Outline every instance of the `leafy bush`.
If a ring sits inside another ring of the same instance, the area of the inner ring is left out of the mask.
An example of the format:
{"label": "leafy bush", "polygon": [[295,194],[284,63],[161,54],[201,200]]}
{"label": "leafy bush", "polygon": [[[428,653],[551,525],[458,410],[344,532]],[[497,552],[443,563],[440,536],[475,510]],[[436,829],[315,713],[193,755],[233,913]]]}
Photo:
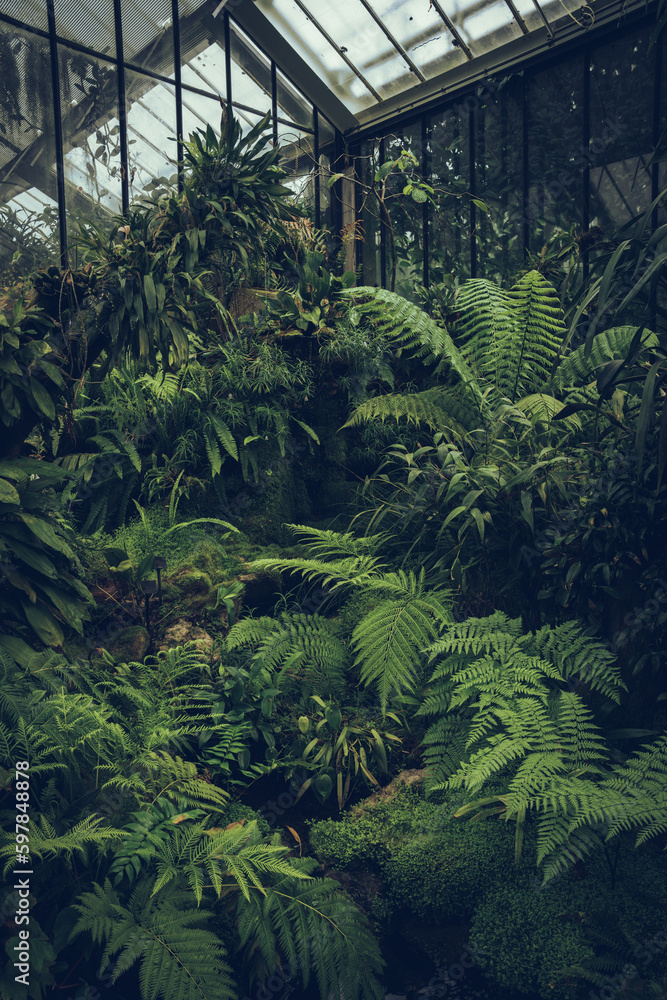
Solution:
{"label": "leafy bush", "polygon": [[[594,928],[600,916],[613,914],[636,940],[643,943],[664,924],[663,917],[667,901],[667,869],[664,857],[635,852],[626,845],[619,860],[620,877],[614,892],[610,889],[602,858],[593,858],[586,862],[584,871],[572,870],[543,887],[527,874],[508,884],[493,885],[475,912],[470,933],[471,944],[483,951],[482,965],[495,983],[511,992],[536,993],[543,998],[573,998],[581,995],[584,978],[603,986],[604,976],[595,979],[593,971],[614,970],[614,938],[605,934],[596,939],[587,929],[590,922]],[[633,959],[638,964],[639,952]]]}

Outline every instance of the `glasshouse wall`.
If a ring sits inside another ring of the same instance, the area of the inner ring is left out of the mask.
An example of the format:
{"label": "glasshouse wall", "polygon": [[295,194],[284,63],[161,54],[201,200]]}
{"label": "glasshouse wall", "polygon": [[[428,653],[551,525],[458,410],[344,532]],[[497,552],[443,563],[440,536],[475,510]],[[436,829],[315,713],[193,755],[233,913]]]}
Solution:
{"label": "glasshouse wall", "polygon": [[315,166],[328,164],[335,129],[225,10],[217,12],[201,0],[156,0],[148,5],[135,0],[90,0],[80,5],[64,0],[0,0],[0,270],[11,268],[12,257],[20,251],[20,272],[55,261],[76,263],[66,234],[76,232],[79,219],[94,220],[126,210],[142,196],[155,194],[169,179],[175,179],[182,149],[178,140],[210,124],[219,135],[222,107],[231,108],[246,132],[269,112],[274,141],[282,145],[295,192],[316,222],[328,224],[331,200]]}
{"label": "glasshouse wall", "polygon": [[[650,44],[656,21],[652,17],[589,39],[585,44],[510,74],[488,78],[475,92],[458,96],[454,101],[392,123],[380,132],[368,133],[350,149],[356,157],[358,182],[357,202],[365,239],[356,250],[364,284],[391,286],[395,256],[395,290],[411,298],[424,294],[421,288],[477,276],[497,279],[522,263],[527,253],[538,254],[548,238],[558,230],[579,238],[588,231],[614,232],[651,205],[665,185],[665,168],[659,155],[667,122],[664,41]],[[433,196],[407,187],[405,165],[398,164],[387,175],[384,193],[371,183],[381,164],[394,161],[405,148],[415,155],[415,170],[433,189]]]}

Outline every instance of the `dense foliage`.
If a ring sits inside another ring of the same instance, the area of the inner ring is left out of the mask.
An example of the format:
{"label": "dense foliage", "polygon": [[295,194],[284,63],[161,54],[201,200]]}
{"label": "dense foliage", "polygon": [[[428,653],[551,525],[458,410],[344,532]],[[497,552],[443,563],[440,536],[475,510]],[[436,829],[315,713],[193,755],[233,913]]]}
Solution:
{"label": "dense foliage", "polygon": [[[591,985],[665,995],[660,955],[667,834],[667,732],[664,709],[667,414],[665,344],[656,303],[664,278],[663,234],[640,218],[633,229],[595,241],[584,270],[577,243],[558,233],[537,260],[491,279],[461,280],[421,296],[361,286],[343,264],[351,235],[316,231],[297,206],[263,121],[246,133],[224,115],[219,138],[210,126],[185,142],[182,190],[158,185],[153,198],[121,217],[81,227],[77,270],[49,266],[7,286],[0,304],[0,671],[1,854],[7,879],[2,998],[24,998],[11,957],[23,941],[14,872],[30,855],[30,997],[85,996],[103,982],[110,997],[226,999],[314,988],[322,999],[369,1000],[383,996],[383,944],[414,919],[462,926],[495,995],[574,998]],[[422,205],[434,195],[408,150],[398,150],[363,191],[392,228],[391,282],[405,292],[400,206]]]}

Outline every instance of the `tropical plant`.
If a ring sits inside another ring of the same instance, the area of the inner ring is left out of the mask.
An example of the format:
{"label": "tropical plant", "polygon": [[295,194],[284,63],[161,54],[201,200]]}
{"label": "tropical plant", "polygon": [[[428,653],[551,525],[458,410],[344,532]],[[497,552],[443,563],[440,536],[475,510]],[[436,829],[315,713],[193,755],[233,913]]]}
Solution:
{"label": "tropical plant", "polygon": [[0,636],[0,641],[8,652],[24,646],[22,638],[36,637],[47,646],[62,648],[65,626],[71,626],[81,634],[92,598],[81,578],[82,568],[76,553],[76,542],[73,532],[58,515],[58,500],[54,488],[61,486],[67,475],[47,463],[29,459],[0,463],[0,558],[2,605],[2,631],[11,635]]}
{"label": "tropical plant", "polygon": [[[431,659],[436,661],[430,691],[418,713],[437,717],[425,736],[427,763],[432,772],[432,787],[464,788],[473,796],[491,781],[507,783],[505,792],[478,799],[460,808],[455,815],[498,816],[516,823],[516,859],[521,856],[525,825],[530,814],[537,828],[537,864],[544,864],[545,882],[598,846],[608,858],[613,887],[616,867],[607,854],[607,842],[624,831],[637,829],[637,845],[667,830],[664,789],[666,736],[627,759],[605,739],[586,700],[605,699],[618,703],[624,686],[613,656],[572,622],[553,628],[546,626],[534,634],[522,634],[521,623],[498,612],[485,619],[473,619],[451,626],[446,635],[431,646]],[[644,735],[647,731],[629,732],[618,736]]]}

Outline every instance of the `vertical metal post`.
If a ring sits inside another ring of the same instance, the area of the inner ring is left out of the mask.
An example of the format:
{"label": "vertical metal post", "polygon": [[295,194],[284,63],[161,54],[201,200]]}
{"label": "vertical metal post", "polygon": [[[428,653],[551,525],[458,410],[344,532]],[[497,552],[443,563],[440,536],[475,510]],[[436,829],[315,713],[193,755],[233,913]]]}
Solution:
{"label": "vertical metal post", "polygon": [[54,132],[56,163],[56,179],[58,203],[60,257],[62,269],[68,268],[64,164],[64,154],[60,91],[58,52],[54,4],[54,0],[47,0],[47,12],[49,33],[54,122]]}
{"label": "vertical metal post", "polygon": [[176,115],[177,153],[178,192],[182,192],[183,184],[183,117],[182,94],[181,57],[180,32],[180,24],[178,0],[172,0],[172,22],[174,57],[174,67]]}
{"label": "vertical metal post", "polygon": [[[387,288],[387,248],[386,244],[387,240],[386,228],[386,224],[381,214],[379,212],[380,248],[380,267],[381,271],[380,280],[380,284],[382,288]],[[381,138],[379,148],[379,167],[384,163],[385,149],[385,139]]]}
{"label": "vertical metal post", "polygon": [[[428,288],[430,279],[429,270],[429,230],[431,210],[430,202],[426,201],[423,205],[423,237],[422,241],[423,249],[423,281],[424,287]],[[428,130],[427,126],[428,122],[427,116],[423,115],[421,119],[421,131],[422,153],[421,166],[422,176],[425,183],[430,183],[430,158],[428,154]]]}
{"label": "vertical metal post", "polygon": [[231,116],[232,112],[232,74],[231,51],[231,36],[229,15],[226,9],[223,13],[223,25],[224,35],[225,57],[226,91],[227,107],[228,115]]}
{"label": "vertical metal post", "polygon": [[477,269],[477,243],[476,234],[477,216],[476,205],[472,199],[476,196],[476,153],[475,134],[476,118],[474,106],[469,111],[468,127],[469,131],[469,165],[471,200],[470,205],[470,271],[472,279],[476,277]]}
{"label": "vertical metal post", "polygon": [[273,129],[273,143],[274,147],[278,145],[278,107],[277,84],[277,72],[275,60],[272,59],[270,68],[271,76],[272,119]]}
{"label": "vertical metal post", "polygon": [[315,226],[319,228],[321,224],[321,203],[320,186],[321,182],[320,169],[319,134],[319,113],[317,107],[313,106],[313,156],[315,164],[314,181],[315,204],[314,213]]}
{"label": "vertical metal post", "polygon": [[[661,83],[663,38],[657,40],[655,47],[652,139],[654,149],[657,149],[660,140],[661,106]],[[649,320],[650,328],[655,331],[657,324],[657,284],[652,283],[650,294],[649,310],[650,314]],[[656,200],[660,192],[660,162],[656,161],[652,166],[651,186],[652,192],[652,203]],[[659,221],[658,206],[652,210],[651,228],[654,233],[658,227]]]}
{"label": "vertical metal post", "polygon": [[[355,204],[355,234],[359,229],[363,232],[362,208],[363,200],[363,194],[361,184],[363,180],[363,176],[361,172],[363,169],[363,161],[361,158],[361,148],[356,146],[353,160],[354,176],[356,182],[354,186]],[[363,285],[365,283],[363,276],[363,253],[364,239],[355,239],[355,268],[358,274],[362,275],[361,280]]]}
{"label": "vertical metal post", "polygon": [[[653,147],[657,150],[660,139],[661,131],[660,127],[662,110],[661,105],[661,89],[662,55],[663,39],[659,38],[655,45],[654,80],[652,137]],[[652,202],[657,198],[660,191],[660,163],[656,160],[652,166]],[[652,214],[652,230],[656,231],[658,224],[658,210],[656,206]]]}
{"label": "vertical metal post", "polygon": [[529,202],[530,194],[529,159],[529,107],[527,74],[525,72],[523,78],[522,155],[523,188],[522,193],[523,211],[522,215],[523,223],[523,230],[522,234],[524,259],[526,259],[530,248],[530,206]]}
{"label": "vertical metal post", "polygon": [[[583,177],[582,232],[588,231],[590,224],[590,96],[590,48],[588,44],[584,49],[583,82],[583,126],[582,149],[584,158]],[[589,271],[588,251],[584,251],[582,260],[583,280],[587,279]]]}
{"label": "vertical metal post", "polygon": [[126,87],[122,23],[121,0],[114,0],[114,12],[117,67],[118,103],[119,131],[121,170],[121,191],[122,213],[127,214],[129,207],[129,194],[130,172],[128,149],[127,124]]}

